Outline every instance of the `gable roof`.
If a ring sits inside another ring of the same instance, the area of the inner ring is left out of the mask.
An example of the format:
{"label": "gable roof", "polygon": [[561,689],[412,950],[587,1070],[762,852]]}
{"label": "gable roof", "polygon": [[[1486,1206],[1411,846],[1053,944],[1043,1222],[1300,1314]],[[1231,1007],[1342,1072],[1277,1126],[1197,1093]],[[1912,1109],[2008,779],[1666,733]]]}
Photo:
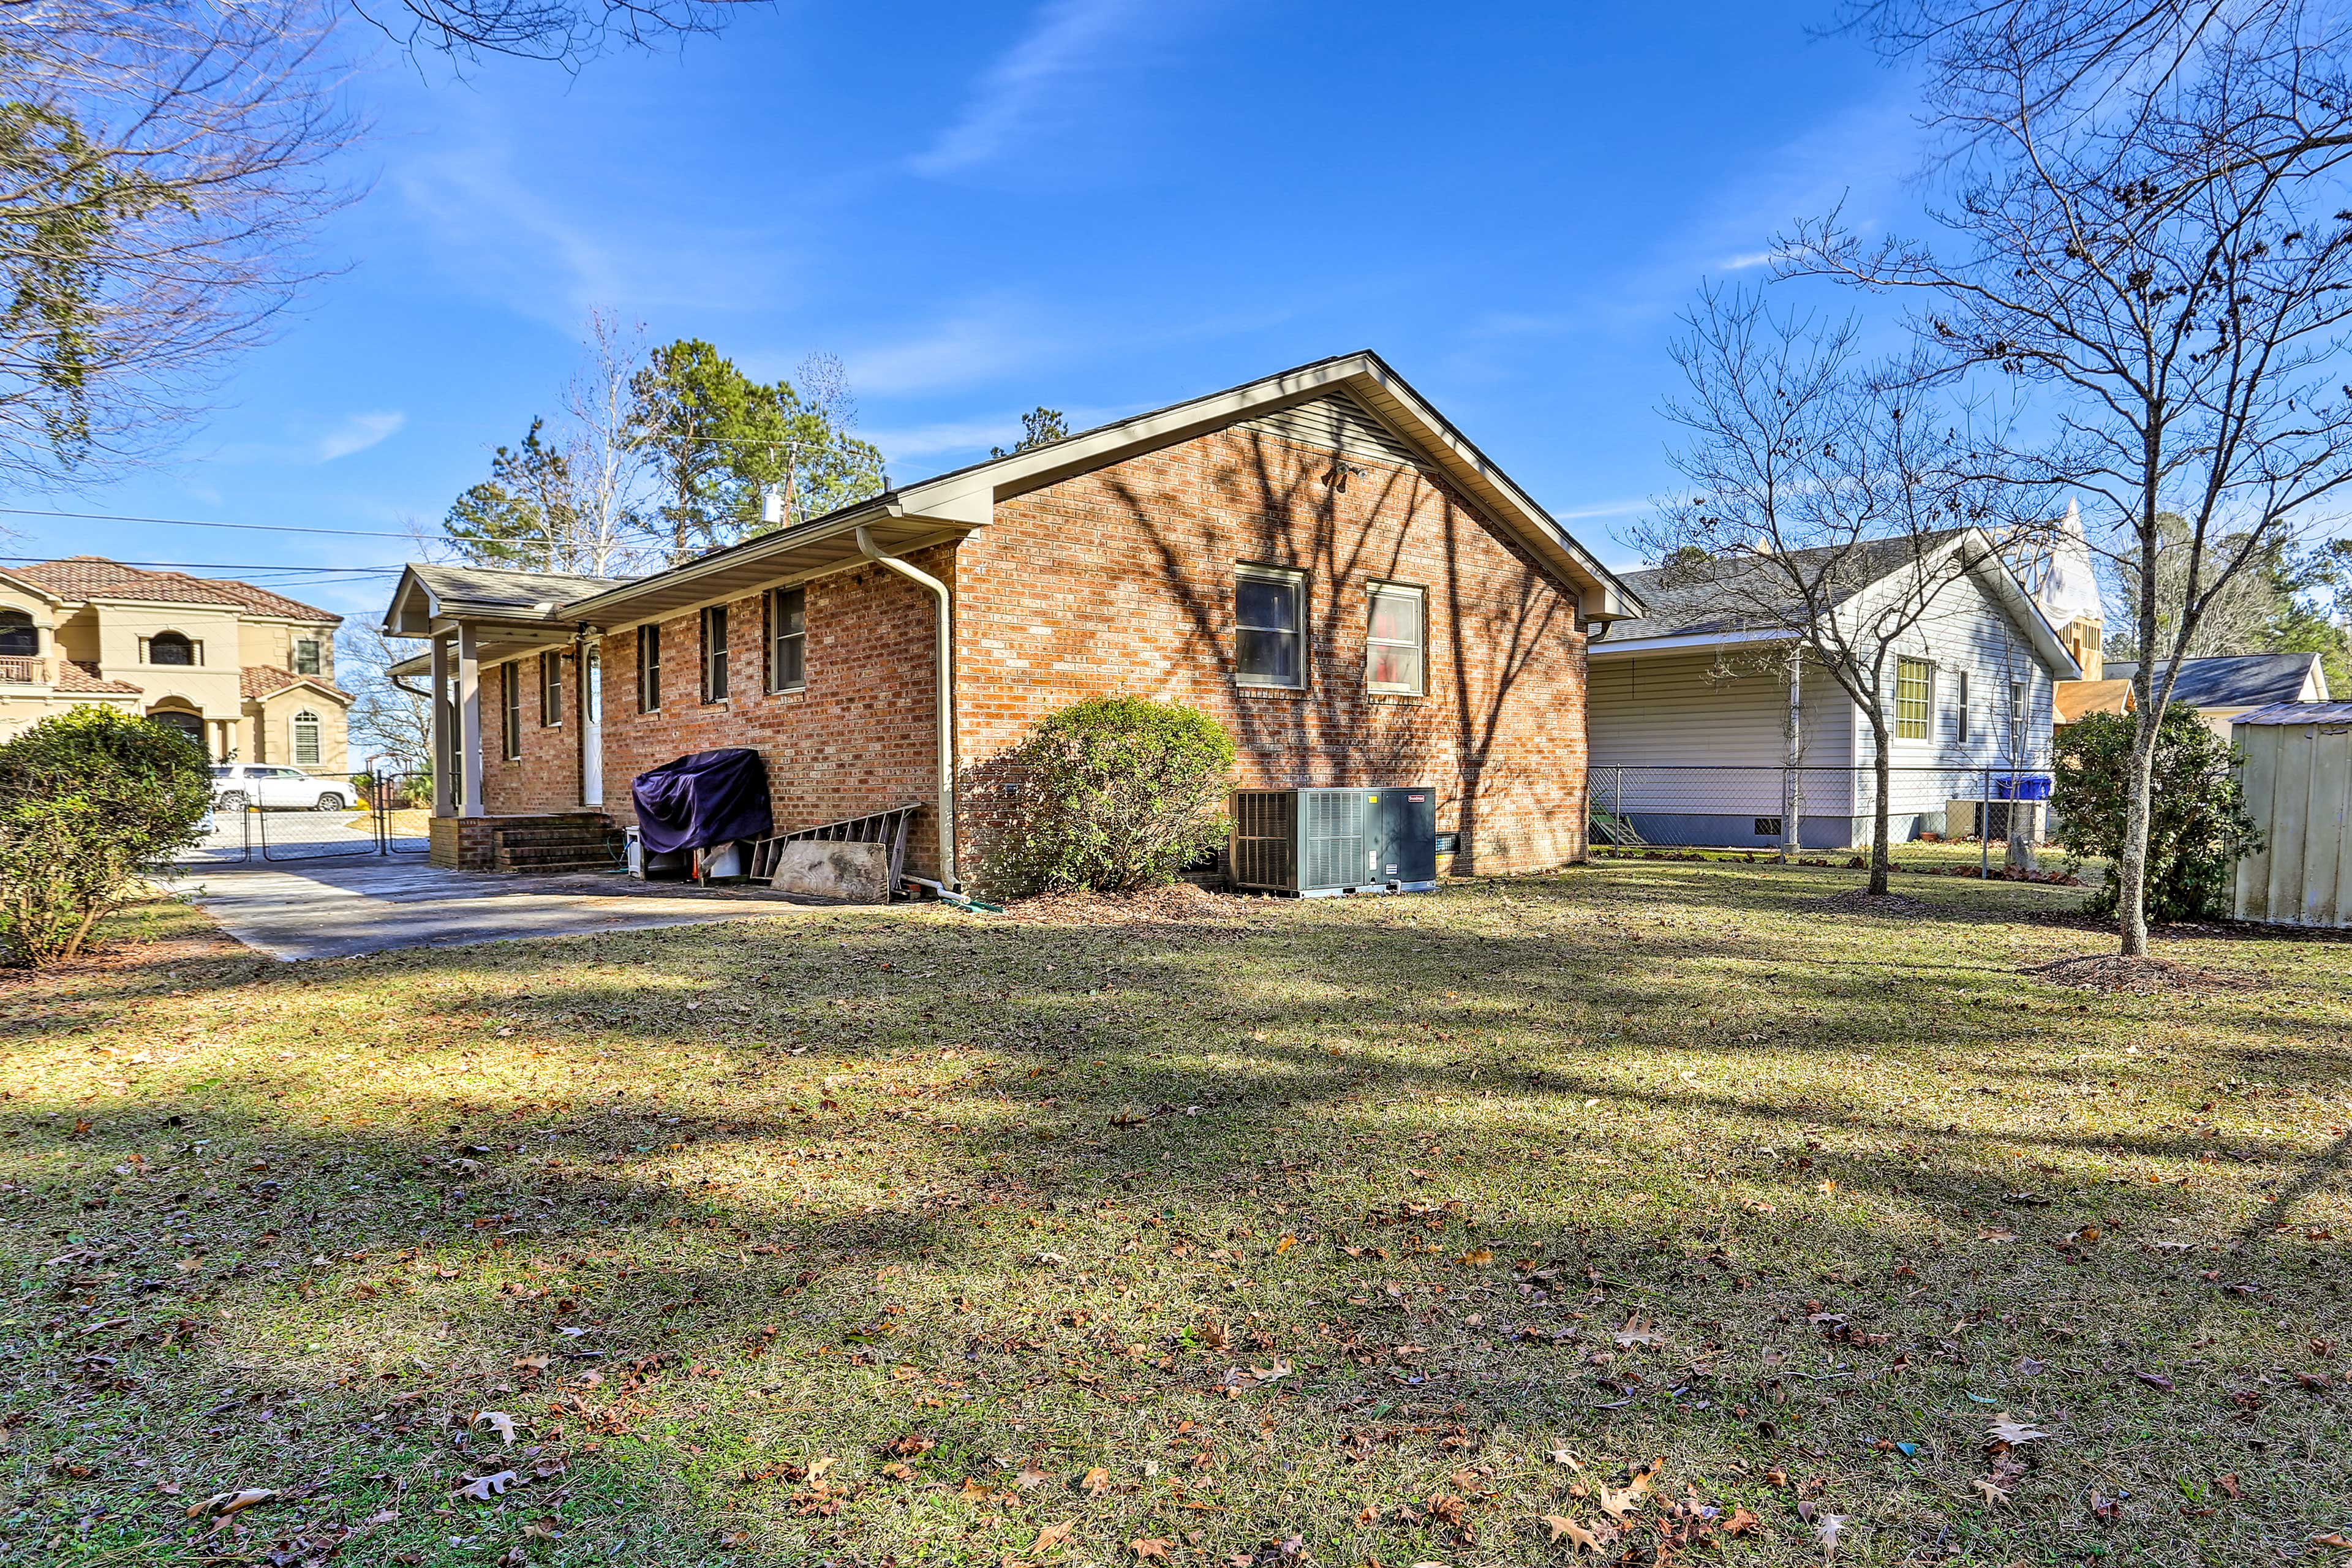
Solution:
{"label": "gable roof", "polygon": [[[1370,433],[1377,429],[1475,505],[1549,573],[1578,593],[1582,619],[1607,623],[1643,613],[1632,592],[1375,354],[1366,351],[1318,362],[1071,436],[1058,442],[967,466],[702,555],[673,568],[572,598],[560,579],[530,574],[492,574],[520,579],[500,591],[484,618],[617,626],[671,615],[691,605],[740,595],[767,583],[820,575],[866,560],[866,545],[893,555],[960,537],[992,521],[994,505],[1069,478],[1246,421],[1265,419],[1342,395],[1347,408],[1298,415],[1302,429],[1328,421],[1340,436],[1378,447]],[[431,625],[411,586],[430,594],[425,568],[413,567],[396,593],[383,629],[396,636],[424,636]]]}
{"label": "gable roof", "polygon": [[[2250,708],[2301,700],[2308,685],[2315,685],[2324,700],[2326,689],[2317,652],[2303,652],[2240,656],[2212,656],[2182,659],[2171,700],[2196,708]],[[2139,667],[2135,661],[2107,662],[2105,672],[2111,678],[2128,681],[2136,679]]]}
{"label": "gable roof", "polygon": [[[1916,549],[1908,538],[1861,542],[1853,546],[1832,546],[1790,552],[1780,557],[1753,554],[1676,563],[1626,574],[1625,579],[1649,613],[1611,627],[1611,645],[1674,637],[1706,639],[1744,637],[1785,637],[1790,617],[1802,609],[1802,597],[1786,582],[1791,565],[1799,577],[1810,577],[1844,556],[1850,571],[1843,573],[1830,598],[1834,606],[1916,561],[1928,558],[1967,531],[1952,529],[1924,536]],[[1739,606],[1760,598],[1777,614]]]}
{"label": "gable roof", "polygon": [[[1832,613],[1872,586],[1901,571],[1941,561],[1958,551],[1969,575],[2024,634],[2037,658],[2059,680],[2074,680],[2081,672],[2073,654],[2009,564],[1983,531],[1971,527],[1937,531],[1914,540],[1907,536],[1788,552],[1780,557],[1750,555],[1676,564],[1632,574],[1628,579],[1652,613],[1610,628],[1609,640],[1591,645],[1588,657],[1601,661],[1637,653],[1738,642],[1786,642],[1795,639],[1790,622],[1804,602],[1792,587],[1780,591],[1786,574],[1780,563],[1796,562],[1800,577],[1844,563],[1829,596]],[[1753,610],[1726,605],[1736,590],[1761,605]]]}
{"label": "gable roof", "polygon": [[274,666],[260,665],[240,667],[240,695],[247,700],[259,700],[296,686],[306,686],[339,701],[349,702],[352,695],[320,678],[300,675]]}
{"label": "gable roof", "polygon": [[43,588],[63,602],[110,599],[222,606],[278,618],[339,624],[341,616],[246,583],[194,577],[186,574],[134,568],[94,554],[77,556],[10,568],[10,574]]}
{"label": "gable roof", "polygon": [[425,636],[433,621],[448,618],[525,621],[560,621],[571,619],[567,606],[632,581],[628,578],[526,572],[456,563],[411,563],[404,568],[383,622],[383,629],[392,635]]}

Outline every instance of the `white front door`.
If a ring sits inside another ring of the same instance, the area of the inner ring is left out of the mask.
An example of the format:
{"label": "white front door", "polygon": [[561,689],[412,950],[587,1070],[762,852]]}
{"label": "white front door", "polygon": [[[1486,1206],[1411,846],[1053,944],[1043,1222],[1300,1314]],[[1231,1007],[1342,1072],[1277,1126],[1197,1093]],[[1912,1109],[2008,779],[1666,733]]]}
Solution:
{"label": "white front door", "polygon": [[604,794],[601,740],[602,694],[601,658],[597,648],[586,649],[583,679],[582,752],[582,797],[584,805],[598,805],[603,803]]}

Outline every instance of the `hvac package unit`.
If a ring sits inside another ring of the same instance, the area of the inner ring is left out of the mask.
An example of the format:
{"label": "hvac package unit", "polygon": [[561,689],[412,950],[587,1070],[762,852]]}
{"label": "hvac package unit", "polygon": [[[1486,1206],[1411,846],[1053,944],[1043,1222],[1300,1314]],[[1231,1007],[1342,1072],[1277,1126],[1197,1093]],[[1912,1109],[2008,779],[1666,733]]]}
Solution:
{"label": "hvac package unit", "polygon": [[1233,882],[1240,889],[1307,897],[1350,893],[1434,890],[1436,875],[1435,791],[1424,785],[1366,788],[1241,789],[1234,795],[1228,867]]}

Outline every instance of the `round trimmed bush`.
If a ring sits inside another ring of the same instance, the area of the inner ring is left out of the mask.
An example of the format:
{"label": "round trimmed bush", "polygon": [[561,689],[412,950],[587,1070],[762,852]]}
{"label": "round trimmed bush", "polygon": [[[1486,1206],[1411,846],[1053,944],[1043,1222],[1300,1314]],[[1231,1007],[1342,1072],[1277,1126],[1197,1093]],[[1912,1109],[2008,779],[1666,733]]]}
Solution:
{"label": "round trimmed bush", "polygon": [[1232,738],[1214,719],[1196,710],[1135,696],[1083,700],[1042,721],[1003,763],[1015,790],[1013,816],[997,838],[983,878],[991,890],[1014,896],[1072,890],[1121,892],[1166,884],[1223,839],[1235,750]]}
{"label": "round trimmed bush", "polygon": [[186,737],[163,726],[107,708],[91,706],[44,720],[0,745],[0,951],[16,963],[38,966],[70,961],[80,952],[98,920],[135,895],[143,878],[162,870],[177,852],[194,842],[213,793],[207,759]]}

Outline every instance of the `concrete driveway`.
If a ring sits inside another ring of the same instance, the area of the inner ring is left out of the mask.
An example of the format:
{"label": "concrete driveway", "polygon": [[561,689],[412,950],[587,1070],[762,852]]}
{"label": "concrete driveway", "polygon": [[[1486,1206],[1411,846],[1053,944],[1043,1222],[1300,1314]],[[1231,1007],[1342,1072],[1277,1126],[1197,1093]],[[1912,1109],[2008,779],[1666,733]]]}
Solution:
{"label": "concrete driveway", "polygon": [[282,960],[310,959],[523,938],[575,935],[730,920],[788,916],[797,910],[842,906],[772,893],[766,889],[709,890],[600,874],[535,876],[445,869],[412,861],[365,859],[210,867],[173,879],[172,889],[189,894],[226,931],[248,946]]}

